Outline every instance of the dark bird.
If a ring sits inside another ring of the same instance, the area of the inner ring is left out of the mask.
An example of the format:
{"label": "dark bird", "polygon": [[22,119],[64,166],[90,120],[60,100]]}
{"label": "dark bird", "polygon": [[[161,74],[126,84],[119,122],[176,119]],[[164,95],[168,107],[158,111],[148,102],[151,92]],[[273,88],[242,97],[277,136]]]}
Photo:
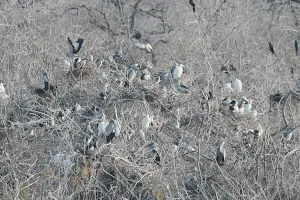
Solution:
{"label": "dark bird", "polygon": [[42,73],[42,79],[44,83],[44,88],[37,88],[35,91],[39,96],[44,97],[50,97],[51,99],[51,95],[47,92],[50,90],[55,97],[56,93],[56,87],[52,85],[49,84],[49,80],[46,72],[44,70]]}
{"label": "dark bird", "polygon": [[226,66],[222,66],[221,69],[221,71],[227,74],[228,74],[228,70]]}
{"label": "dark bird", "polygon": [[297,127],[295,124],[294,124],[287,126],[284,130],[282,140],[282,142],[287,141],[289,141],[290,140],[292,136],[294,131]]}
{"label": "dark bird", "polygon": [[132,38],[134,38],[138,40],[142,38],[140,37],[142,37],[140,32],[136,31],[138,32],[135,32],[132,36]]}
{"label": "dark bird", "polygon": [[269,50],[270,50],[272,54],[276,55],[273,45],[269,42],[268,41],[269,46]]}
{"label": "dark bird", "polygon": [[69,47],[69,50],[67,54],[68,57],[72,57],[79,52],[83,43],[84,39],[80,38],[77,39],[77,41],[73,42],[72,41],[69,37],[67,39]]}
{"label": "dark bird", "polygon": [[194,2],[194,0],[189,0],[189,4],[193,7],[193,12],[195,12],[195,6],[196,6]]}
{"label": "dark bird", "polygon": [[149,152],[155,156],[154,161],[155,163],[159,165],[161,160],[160,156],[158,152],[159,149],[158,148],[157,143],[153,142],[152,142],[147,145]]}
{"label": "dark bird", "polygon": [[120,132],[120,130],[118,126],[117,121],[112,119],[112,121],[111,119],[108,125],[107,125],[105,130],[106,140],[107,143],[110,143],[114,137],[118,137]]}
{"label": "dark bird", "polygon": [[296,54],[296,56],[298,56],[298,52],[299,48],[297,40],[296,39],[294,43]]}

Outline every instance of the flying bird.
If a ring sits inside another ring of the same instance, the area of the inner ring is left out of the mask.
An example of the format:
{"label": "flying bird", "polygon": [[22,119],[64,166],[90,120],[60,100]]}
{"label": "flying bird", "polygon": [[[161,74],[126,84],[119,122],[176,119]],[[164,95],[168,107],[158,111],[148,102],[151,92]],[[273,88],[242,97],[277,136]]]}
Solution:
{"label": "flying bird", "polygon": [[194,0],[189,0],[189,4],[193,7],[193,12],[195,12],[195,6],[196,6],[194,2]]}
{"label": "flying bird", "polygon": [[153,49],[152,50],[152,46],[148,43],[144,44],[140,43],[137,43],[134,45],[141,49],[147,52],[147,53],[151,53]]}
{"label": "flying bird", "polygon": [[82,46],[84,39],[80,38],[78,38],[75,42],[71,42],[73,41],[68,37],[67,39],[69,47],[69,50],[67,54],[68,57],[74,57],[74,54],[77,54],[80,50]]}
{"label": "flying bird", "polygon": [[269,50],[270,50],[272,54],[276,55],[273,45],[272,46],[271,42],[268,42],[269,46]]}
{"label": "flying bird", "polygon": [[221,166],[223,166],[225,162],[226,156],[226,152],[224,148],[225,140],[224,138],[224,141],[221,142],[220,140],[217,141],[217,145],[216,158],[217,163]]}
{"label": "flying bird", "polygon": [[298,41],[296,39],[294,43],[296,54],[297,57],[298,55],[298,49],[299,51]]}
{"label": "flying bird", "polygon": [[173,79],[178,79],[182,76],[183,70],[183,66],[185,65],[179,64],[176,63],[175,66],[174,65],[171,69],[171,74]]}

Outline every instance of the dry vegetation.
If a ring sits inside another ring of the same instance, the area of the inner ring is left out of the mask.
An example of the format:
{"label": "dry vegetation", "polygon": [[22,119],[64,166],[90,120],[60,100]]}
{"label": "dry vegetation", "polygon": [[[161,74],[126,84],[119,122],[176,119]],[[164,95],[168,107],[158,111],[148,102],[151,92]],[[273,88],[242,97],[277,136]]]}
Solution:
{"label": "dry vegetation", "polygon": [[[299,103],[288,93],[295,88],[295,80],[299,75],[300,58],[295,56],[294,40],[299,38],[300,3],[296,0],[244,1],[195,0],[197,12],[193,13],[188,1],[156,0],[71,0],[23,0],[15,1],[7,0],[0,3],[1,79],[10,98],[1,101],[0,108],[1,125],[0,134],[0,199],[202,199],[300,199],[299,172],[300,168],[299,149],[299,130],[295,130],[293,137],[284,147],[281,143],[283,129],[291,122],[299,123]],[[119,85],[119,81],[124,81],[127,67],[134,63],[145,64],[149,60],[154,66],[150,73],[168,72],[175,62],[185,64],[185,70],[181,80],[189,89],[189,94],[180,94],[168,86],[166,90],[151,81],[141,81],[137,77],[129,89]],[[221,99],[223,84],[237,78],[243,82],[242,95],[254,100],[253,106],[260,114],[256,122],[245,115],[238,115],[229,111],[228,106],[216,105],[203,99],[203,95],[211,91],[217,99]],[[100,107],[100,113],[105,112],[108,120],[112,119],[116,108],[122,133],[109,144],[102,138],[97,136],[99,116],[89,111],[83,115],[72,113],[63,122],[57,118],[60,110],[74,107],[77,102],[88,111],[94,105]],[[89,62],[85,65],[87,72],[76,78],[66,75],[63,68],[68,47],[66,41],[68,36],[74,39],[80,37],[85,39],[79,55],[83,57],[93,56],[95,61],[105,60],[100,68],[98,62]],[[45,102],[34,93],[35,88],[42,87],[41,71],[46,69],[51,83],[57,86],[57,94],[51,102]],[[225,148],[228,155],[224,166],[217,165],[215,142],[227,135]],[[129,37],[137,31],[141,32],[143,40],[147,40],[153,47],[153,54],[147,54],[133,45],[138,41]],[[251,145],[245,145],[245,132],[260,122],[265,132],[260,140],[253,140],[252,136],[246,138]],[[154,124],[145,134],[146,143],[141,138],[140,132],[142,119],[146,112],[154,116]],[[157,143],[161,157],[160,165],[155,164],[146,147],[149,140]],[[58,166],[53,159],[59,152],[74,159],[74,167]],[[110,63],[107,58],[113,55],[118,44],[123,49],[122,62]],[[278,92],[286,96],[282,104],[269,105],[269,96]],[[93,151],[85,150],[85,141],[91,134],[95,135],[97,146]],[[234,66],[238,71],[230,71],[229,77],[221,71],[221,66]],[[108,82],[107,99],[102,100],[100,94]],[[274,45],[277,56],[272,55],[268,48],[268,40]],[[179,129],[173,125],[177,118],[181,120]],[[195,147],[195,152],[188,152],[187,146]],[[174,152],[174,144],[178,144],[178,151]],[[108,79],[101,78],[104,71]],[[290,69],[294,68],[294,79]]]}

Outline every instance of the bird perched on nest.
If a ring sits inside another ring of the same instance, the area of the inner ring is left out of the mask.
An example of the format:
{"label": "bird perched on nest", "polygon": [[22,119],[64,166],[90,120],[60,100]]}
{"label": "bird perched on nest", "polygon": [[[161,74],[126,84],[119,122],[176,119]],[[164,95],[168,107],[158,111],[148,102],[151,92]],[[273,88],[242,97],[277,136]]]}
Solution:
{"label": "bird perched on nest", "polygon": [[233,91],[233,89],[231,85],[231,83],[225,83],[224,86],[224,91],[225,93],[229,93]]}
{"label": "bird perched on nest", "polygon": [[242,83],[239,79],[235,79],[234,83],[234,87],[237,92],[240,93],[242,90]]}
{"label": "bird perched on nest", "polygon": [[237,100],[233,99],[230,103],[229,106],[230,104],[229,110],[233,112],[240,113],[244,113],[244,106],[245,102],[243,101],[242,100],[239,105],[239,102]]}
{"label": "bird perched on nest", "polygon": [[122,54],[123,56],[122,52],[121,45],[118,45],[116,49],[115,54],[113,57],[113,60],[116,62],[120,61],[122,58]]}
{"label": "bird perched on nest", "polygon": [[176,63],[171,69],[170,72],[171,70],[171,74],[173,79],[178,79],[182,76],[183,70],[183,66],[185,65],[179,64]]}
{"label": "bird perched on nest", "polygon": [[130,68],[127,72],[126,75],[126,79],[124,87],[129,87],[130,83],[132,83],[132,82],[136,76],[137,74],[137,69],[139,65],[137,64],[133,64],[133,66],[132,64]]}
{"label": "bird perched on nest", "polygon": [[135,46],[136,46],[142,50],[143,50],[148,53],[152,53],[152,49],[153,50],[151,45],[148,43],[144,44],[140,43],[136,43]]}
{"label": "bird perched on nest", "polygon": [[145,133],[147,131],[151,124],[153,124],[153,117],[147,114],[143,119],[142,122],[142,129]]}
{"label": "bird perched on nest", "polygon": [[114,137],[118,137],[120,133],[120,130],[118,126],[118,122],[116,120],[112,119],[106,127],[105,130],[106,142],[109,143],[111,142]]}
{"label": "bird perched on nest", "polygon": [[0,99],[5,100],[3,99],[8,99],[9,97],[6,93],[5,88],[2,81],[1,83],[0,81]]}
{"label": "bird perched on nest", "polygon": [[[37,88],[35,91],[35,93],[41,97],[48,98],[52,98],[52,95],[56,96],[56,87],[50,84],[49,85],[49,81],[46,71],[42,71],[42,79],[44,83],[44,88]],[[51,91],[52,93],[52,94],[48,92]]]}
{"label": "bird perched on nest", "polygon": [[217,142],[216,160],[219,165],[222,166],[224,165],[226,158],[226,152],[224,146],[226,138],[221,142],[219,139]]}
{"label": "bird perched on nest", "polygon": [[150,142],[147,146],[150,153],[155,156],[154,161],[155,163],[159,165],[161,160],[160,156],[158,152],[158,148],[157,143],[153,142]]}
{"label": "bird perched on nest", "polygon": [[297,127],[295,124],[294,124],[287,126],[284,130],[282,140],[282,142],[286,141],[286,142],[290,140],[292,136],[294,131]]}
{"label": "bird perched on nest", "polygon": [[72,41],[68,36],[67,40],[69,47],[69,49],[67,55],[69,57],[74,57],[74,55],[76,55],[80,50],[84,41],[84,39],[80,38],[79,37],[76,41],[72,42]]}
{"label": "bird perched on nest", "polygon": [[258,126],[253,130],[248,131],[251,132],[254,136],[254,138],[261,138],[263,134],[263,129],[261,125],[262,124],[258,124]]}

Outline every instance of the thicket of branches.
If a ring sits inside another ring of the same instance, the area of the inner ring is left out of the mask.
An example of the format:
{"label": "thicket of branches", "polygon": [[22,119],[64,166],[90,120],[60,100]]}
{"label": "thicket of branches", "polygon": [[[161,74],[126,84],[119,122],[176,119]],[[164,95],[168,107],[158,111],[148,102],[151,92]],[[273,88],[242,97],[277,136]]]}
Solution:
{"label": "thicket of branches", "polygon": [[[299,39],[299,1],[220,1],[214,0],[196,1],[196,13],[187,1],[109,0],[64,1],[20,0],[16,1],[4,1],[0,3],[0,43],[0,77],[10,98],[0,102],[1,127],[0,132],[0,196],[4,199],[214,199],[298,199],[300,195],[299,180],[299,132],[296,128],[291,140],[284,146],[281,142],[283,130],[290,123],[299,123],[299,105],[297,95],[291,95],[299,74],[299,57],[295,56],[294,40]],[[132,64],[146,65],[150,61],[154,67],[150,70],[152,75],[162,72],[168,72],[175,63],[185,64],[185,69],[181,80],[189,89],[189,94],[182,94],[169,87],[164,87],[151,81],[140,81],[138,76],[129,88],[123,87],[127,69]],[[219,100],[225,95],[222,90],[224,83],[233,81],[237,78],[243,82],[242,95],[254,100],[253,106],[260,114],[257,120],[230,112]],[[67,37],[74,39],[80,37],[86,39],[79,54],[83,58],[95,57],[93,62],[88,61],[81,76],[75,78],[66,74],[63,67],[68,47],[66,41]],[[105,113],[108,120],[113,119],[116,108],[122,133],[109,144],[97,134],[100,115],[93,115],[92,106],[96,106]],[[35,88],[42,88],[41,73],[43,69],[47,71],[51,84],[57,86],[56,97],[47,103],[34,93]],[[216,140],[227,136],[225,147],[227,154],[225,165],[219,166],[216,161]],[[54,157],[59,153],[69,156],[76,153],[73,168],[55,165]],[[58,120],[60,111],[74,107],[77,102],[86,110],[85,116],[73,113],[63,121]],[[146,112],[154,116],[154,124],[146,133],[144,142],[140,132],[142,120]],[[150,140],[157,143],[161,157],[160,165],[155,164],[146,147]],[[153,53],[143,52],[134,45],[139,41],[131,37],[138,32],[142,33],[142,42],[149,42],[153,48]],[[264,131],[262,138],[255,140],[245,133],[261,123]],[[110,62],[108,58],[114,55],[118,45],[124,50],[122,62]],[[97,148],[91,151],[85,148],[86,138],[93,134],[96,138]],[[284,97],[282,102],[270,104],[269,96],[279,92]],[[236,69],[226,74],[220,70],[224,65],[229,69],[231,65]],[[276,56],[271,54],[268,48],[268,40],[274,45]],[[209,91],[213,93],[215,100],[204,100]],[[107,97],[103,100],[100,95],[108,84]],[[173,126],[178,119],[180,128]],[[174,144],[178,145],[178,150],[174,152]],[[195,148],[191,153],[189,146]],[[103,79],[103,71],[107,77]]]}

